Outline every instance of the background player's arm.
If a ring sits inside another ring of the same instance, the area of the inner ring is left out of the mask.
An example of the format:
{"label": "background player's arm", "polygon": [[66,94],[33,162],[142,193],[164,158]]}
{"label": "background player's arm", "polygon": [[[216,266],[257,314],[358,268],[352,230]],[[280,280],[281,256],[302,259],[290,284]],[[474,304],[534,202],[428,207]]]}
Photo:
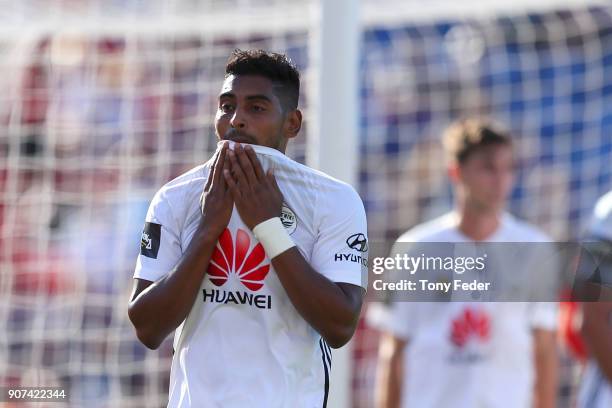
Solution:
{"label": "background player's arm", "polygon": [[533,333],[534,361],[535,367],[534,402],[534,408],[552,408],[556,407],[556,401],[558,381],[558,359],[556,331],[539,328],[534,328]]}
{"label": "background player's arm", "polygon": [[137,336],[143,344],[152,349],[156,349],[170,332],[176,329],[187,316],[196,298],[218,238],[229,221],[233,205],[230,194],[222,175],[223,168],[229,166],[225,158],[227,149],[225,145],[218,154],[210,176],[204,189],[203,204],[203,215],[196,231],[183,256],[176,267],[164,277],[154,283],[148,280],[136,279],[128,310],[129,317],[136,330]]}
{"label": "background player's arm", "polygon": [[[364,289],[356,285],[345,283],[335,283],[316,271],[304,258],[295,246],[272,258],[272,263],[279,279],[292,303],[300,314],[326,341],[333,348],[341,347],[349,341],[356,328],[362,304]],[[272,173],[265,174],[253,150],[249,146],[245,149],[237,143],[235,150],[228,152],[232,169],[224,172],[227,184],[232,192],[236,207],[243,221],[251,230],[260,223],[280,214],[283,198]]]}
{"label": "background player's arm", "polygon": [[378,358],[378,363],[376,379],[375,404],[377,408],[399,408],[402,396],[402,387],[404,375],[404,352],[407,342],[391,333],[387,332],[382,335],[379,347]]}
{"label": "background player's arm", "polygon": [[612,302],[585,302],[583,305],[583,319],[582,332],[589,351],[595,359],[600,369],[612,384],[612,354],[609,347],[612,343]]}

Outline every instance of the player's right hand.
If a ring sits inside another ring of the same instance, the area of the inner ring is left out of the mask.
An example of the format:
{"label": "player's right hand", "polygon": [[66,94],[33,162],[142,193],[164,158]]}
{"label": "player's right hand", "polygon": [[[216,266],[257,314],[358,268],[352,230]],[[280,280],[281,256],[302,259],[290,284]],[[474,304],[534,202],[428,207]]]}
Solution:
{"label": "player's right hand", "polygon": [[221,149],[218,151],[202,194],[200,205],[202,213],[202,218],[199,226],[208,233],[220,235],[228,224],[233,210],[233,199],[230,191],[223,176],[223,169],[229,169],[229,161],[227,158],[228,142],[224,142]]}

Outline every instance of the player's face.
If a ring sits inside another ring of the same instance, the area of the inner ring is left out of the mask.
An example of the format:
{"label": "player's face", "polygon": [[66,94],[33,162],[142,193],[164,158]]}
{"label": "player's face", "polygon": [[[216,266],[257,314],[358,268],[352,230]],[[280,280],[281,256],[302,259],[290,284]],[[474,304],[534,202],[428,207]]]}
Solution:
{"label": "player's face", "polygon": [[478,150],[472,153],[463,164],[458,166],[457,178],[456,182],[461,190],[465,204],[484,212],[497,212],[503,209],[513,184],[513,175],[514,164],[511,146],[503,145],[493,145]]}
{"label": "player's face", "polygon": [[296,136],[301,124],[301,115],[299,121],[296,125],[296,111],[288,112],[283,112],[281,102],[273,90],[273,82],[264,77],[251,75],[229,75],[224,82],[219,96],[215,124],[217,137],[221,140],[228,140],[270,147],[284,152],[288,138]]}

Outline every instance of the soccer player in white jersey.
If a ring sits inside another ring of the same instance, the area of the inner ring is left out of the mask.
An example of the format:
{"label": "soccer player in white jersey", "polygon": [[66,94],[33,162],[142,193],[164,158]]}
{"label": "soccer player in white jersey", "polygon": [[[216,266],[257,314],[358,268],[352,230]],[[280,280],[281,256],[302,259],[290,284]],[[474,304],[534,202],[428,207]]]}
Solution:
{"label": "soccer player in white jersey", "polygon": [[[578,399],[578,408],[605,408],[612,407],[612,302],[610,301],[612,293],[612,190],[597,201],[587,237],[591,243],[597,245],[589,250],[598,253],[596,266],[591,276],[585,276],[589,283],[596,286],[598,298],[582,304],[583,316],[582,333],[588,348],[590,356],[583,376]],[[593,301],[600,299],[603,301]]]}
{"label": "soccer player in white jersey", "polygon": [[[555,406],[557,360],[555,334],[556,326],[556,304],[463,302],[408,302],[394,301],[382,325],[383,333],[380,345],[376,397],[378,407],[469,408],[522,408]],[[543,233],[505,212],[504,207],[513,182],[513,158],[511,140],[506,134],[487,123],[474,119],[467,119],[453,124],[444,134],[444,146],[449,158],[448,173],[456,192],[456,203],[454,211],[437,219],[415,227],[400,237],[397,242],[506,242],[549,241]]]}
{"label": "soccer player in white jersey", "polygon": [[284,155],[288,140],[296,136],[301,127],[302,115],[298,109],[299,73],[286,56],[262,51],[236,51],[230,57],[219,96],[215,125],[219,146],[213,158],[163,186],[154,197],[147,215],[135,275],[135,282],[128,313],[139,339],[148,347],[154,349],[175,330],[168,407],[325,407],[327,402],[331,364],[331,348],[342,347],[352,336],[356,327],[366,286],[367,242],[365,211],[358,195],[349,185],[293,161]]}

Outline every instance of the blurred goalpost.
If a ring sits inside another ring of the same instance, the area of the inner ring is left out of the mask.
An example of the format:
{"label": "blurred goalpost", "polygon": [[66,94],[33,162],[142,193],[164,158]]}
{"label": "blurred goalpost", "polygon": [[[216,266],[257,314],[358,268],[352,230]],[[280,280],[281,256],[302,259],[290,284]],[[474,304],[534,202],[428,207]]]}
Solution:
{"label": "blurred goalpost", "polygon": [[[67,387],[75,406],[165,406],[171,355],[169,344],[152,353],[137,343],[125,312],[144,214],[154,191],[171,178],[207,159],[215,148],[213,125],[215,99],[222,81],[224,63],[233,48],[262,48],[288,53],[303,74],[301,105],[306,118],[303,134],[288,145],[288,155],[354,185],[365,200],[371,240],[391,241],[399,232],[447,208],[450,199],[441,169],[437,134],[453,118],[467,114],[486,114],[502,121],[520,137],[519,159],[527,165],[511,203],[513,212],[540,225],[557,239],[573,237],[584,224],[594,198],[611,186],[612,114],[607,108],[612,92],[612,51],[605,40],[612,25],[608,2],[572,0],[465,2],[445,0],[413,1],[335,0],[116,0],[0,1],[0,194],[0,384],[59,385]],[[376,335],[362,325],[350,347],[334,351],[329,407],[371,407]],[[602,12],[589,12],[589,7],[602,7]]]}
{"label": "blurred goalpost", "polygon": [[[307,136],[307,164],[342,180],[357,188],[358,178],[359,118],[359,68],[360,64],[359,47],[360,40],[359,1],[346,0],[320,1],[319,23],[315,25],[313,46],[311,48],[311,64],[316,67],[317,78],[312,83],[312,93],[315,97],[314,110],[310,117],[314,125]],[[349,407],[351,403],[352,342],[333,352],[329,400],[329,407]]]}

